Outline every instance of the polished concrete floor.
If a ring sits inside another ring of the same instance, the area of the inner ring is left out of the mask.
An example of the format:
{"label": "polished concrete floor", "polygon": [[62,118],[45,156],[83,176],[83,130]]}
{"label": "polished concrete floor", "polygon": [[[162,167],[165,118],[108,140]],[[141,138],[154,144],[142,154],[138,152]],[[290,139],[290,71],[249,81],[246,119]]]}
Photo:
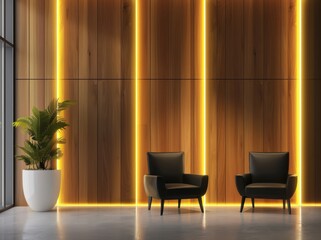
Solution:
{"label": "polished concrete floor", "polygon": [[244,213],[239,213],[239,207],[207,207],[205,214],[200,213],[199,208],[183,206],[180,210],[174,207],[165,207],[163,216],[159,216],[159,206],[155,204],[150,212],[144,207],[120,207],[62,208],[49,212],[40,213],[31,211],[28,207],[16,207],[0,214],[0,239],[26,239],[35,240],[40,239],[44,240],[57,239],[75,239],[79,240],[86,239],[156,239],[166,240],[173,239],[266,239],[272,240],[300,239],[321,239],[321,207],[311,207],[293,208],[292,215],[288,215],[282,208],[262,207],[256,207],[254,211],[246,206]]}

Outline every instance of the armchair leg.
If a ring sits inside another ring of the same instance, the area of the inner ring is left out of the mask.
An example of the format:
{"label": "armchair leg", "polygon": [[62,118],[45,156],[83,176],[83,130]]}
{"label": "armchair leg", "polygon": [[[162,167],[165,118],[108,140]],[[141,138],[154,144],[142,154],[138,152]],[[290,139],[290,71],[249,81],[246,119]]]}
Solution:
{"label": "armchair leg", "polygon": [[178,208],[180,208],[181,203],[181,199],[178,199]]}
{"label": "armchair leg", "polygon": [[160,215],[163,215],[164,205],[164,201],[166,200],[162,199],[161,200],[161,206]]}
{"label": "armchair leg", "polygon": [[151,208],[152,201],[152,197],[149,196],[148,199],[148,210],[152,209]]}
{"label": "armchair leg", "polygon": [[255,202],[254,198],[251,198],[252,204],[252,208],[256,207],[255,206]]}
{"label": "armchair leg", "polygon": [[291,214],[291,206],[290,199],[287,199],[288,209],[288,213]]}
{"label": "armchair leg", "polygon": [[285,209],[285,199],[283,199],[283,209]]}
{"label": "armchair leg", "polygon": [[202,201],[202,197],[198,197],[198,201],[200,206],[201,212],[204,213],[203,205]]}
{"label": "armchair leg", "polygon": [[241,204],[240,211],[241,213],[243,210],[243,209],[246,197],[242,196]]}

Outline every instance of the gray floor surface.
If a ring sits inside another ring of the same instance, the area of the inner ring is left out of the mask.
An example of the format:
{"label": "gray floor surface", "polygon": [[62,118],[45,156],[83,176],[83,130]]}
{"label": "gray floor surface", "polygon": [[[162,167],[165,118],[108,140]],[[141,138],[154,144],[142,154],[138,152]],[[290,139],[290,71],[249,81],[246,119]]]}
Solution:
{"label": "gray floor surface", "polygon": [[239,207],[207,207],[205,214],[201,213],[197,207],[187,207],[182,205],[180,210],[174,207],[165,207],[163,216],[159,216],[159,206],[155,204],[150,212],[144,207],[93,207],[87,208],[61,207],[53,211],[40,213],[31,211],[28,207],[16,207],[0,214],[0,239],[26,239],[30,240],[73,239],[77,240],[88,239],[151,239],[155,240],[182,239],[263,239],[275,240],[280,239],[284,240],[289,239],[321,239],[321,207],[311,207],[293,208],[291,216],[281,207],[256,207],[254,211],[249,207],[245,207],[244,212],[239,214]]}

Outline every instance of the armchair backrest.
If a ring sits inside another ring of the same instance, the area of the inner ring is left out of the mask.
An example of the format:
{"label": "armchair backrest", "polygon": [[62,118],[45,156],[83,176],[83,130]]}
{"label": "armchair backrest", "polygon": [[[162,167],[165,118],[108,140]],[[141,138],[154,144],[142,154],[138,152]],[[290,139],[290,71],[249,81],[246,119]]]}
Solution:
{"label": "armchair backrest", "polygon": [[288,174],[289,162],[289,152],[278,152],[274,153],[260,152],[250,152],[249,156],[250,166],[250,171],[252,178],[252,183],[286,183],[287,178]]}
{"label": "armchair backrest", "polygon": [[181,183],[183,182],[184,166],[184,152],[149,152],[147,153],[148,165],[148,170],[150,175],[158,175],[163,177],[165,182],[168,183]]}

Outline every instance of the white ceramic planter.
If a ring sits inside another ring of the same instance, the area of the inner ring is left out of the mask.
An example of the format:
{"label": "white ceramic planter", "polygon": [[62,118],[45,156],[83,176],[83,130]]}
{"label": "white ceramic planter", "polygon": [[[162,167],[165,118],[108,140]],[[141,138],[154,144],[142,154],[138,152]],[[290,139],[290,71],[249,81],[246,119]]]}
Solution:
{"label": "white ceramic planter", "polygon": [[59,196],[60,188],[61,170],[23,170],[23,190],[25,198],[30,208],[35,211],[48,211],[52,209],[55,205]]}

